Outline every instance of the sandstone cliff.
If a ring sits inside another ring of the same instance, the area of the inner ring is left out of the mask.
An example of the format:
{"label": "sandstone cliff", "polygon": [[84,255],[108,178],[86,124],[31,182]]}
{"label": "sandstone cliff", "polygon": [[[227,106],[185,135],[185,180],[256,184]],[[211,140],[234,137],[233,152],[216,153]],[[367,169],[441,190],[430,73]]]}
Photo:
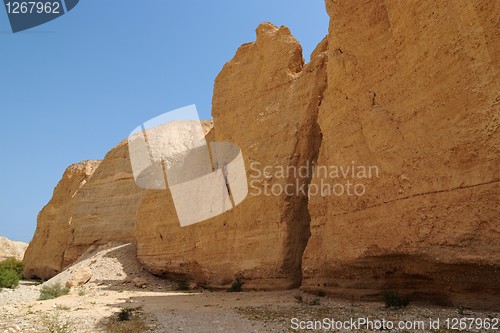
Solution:
{"label": "sandstone cliff", "polygon": [[8,239],[4,237],[0,237],[0,261],[10,258],[15,258],[19,260],[22,260],[28,244],[23,242],[13,241]]}
{"label": "sandstone cliff", "polygon": [[[316,194],[310,197],[278,195],[250,197],[232,212],[190,228],[180,229],[167,192],[150,193],[139,207],[137,237],[139,259],[154,273],[188,277],[209,285],[223,285],[236,276],[246,279],[248,288],[281,288],[297,285],[302,277],[298,270],[302,264],[304,290],[323,290],[340,296],[376,298],[383,289],[397,289],[415,298],[450,304],[484,305],[498,301],[500,244],[498,223],[500,198],[498,80],[498,4],[486,1],[458,1],[395,3],[382,0],[366,3],[330,0],[325,2],[332,18],[328,36],[313,54],[311,64],[303,65],[299,46],[285,29],[263,24],[257,30],[257,41],[242,46],[218,76],[214,88],[213,111],[216,141],[226,140],[239,144],[247,158],[250,181],[255,175],[250,163],[257,162],[264,166],[300,166],[308,163],[323,167],[360,165],[377,168],[376,176],[332,179],[314,173],[311,186],[347,181],[362,184],[363,195]],[[257,183],[262,187],[295,182],[295,177],[275,179],[271,173]],[[465,299],[470,294],[482,295],[475,304]],[[309,183],[309,177],[301,177],[296,184]],[[308,247],[301,262],[304,245]]]}
{"label": "sandstone cliff", "polygon": [[123,141],[109,152],[86,184],[79,189],[72,200],[71,215],[71,221],[69,233],[69,243],[64,255],[63,267],[72,263],[87,250],[90,245],[99,245],[111,242],[119,242],[128,243],[134,241],[135,219],[136,206],[142,199],[144,195],[144,190],[140,189],[135,183],[132,173],[127,142]]}
{"label": "sandstone cliff", "polygon": [[72,165],[66,169],[60,181],[54,189],[53,196],[49,203],[38,213],[37,226],[34,236],[27,249],[24,259],[25,269],[23,274],[27,277],[36,277],[45,279],[54,276],[62,270],[64,253],[69,243],[69,234],[71,219],[71,203],[77,191],[88,181],[99,164],[99,161],[86,161]]}
{"label": "sandstone cliff", "polygon": [[[498,68],[499,62],[499,2],[489,1],[418,1],[404,2],[378,0],[362,3],[355,1],[326,1],[331,21],[328,39],[328,89],[319,111],[318,122],[323,134],[318,165],[350,165],[351,161],[379,167],[379,176],[361,180],[366,186],[366,193],[363,197],[349,196],[312,197],[308,205],[311,216],[311,235],[303,260],[303,288],[309,290],[321,289],[336,295],[373,297],[385,288],[400,290],[419,298],[450,304],[498,303],[500,292],[500,210],[500,124]],[[322,177],[314,177],[313,184],[319,183]]]}
{"label": "sandstone cliff", "polygon": [[72,263],[92,245],[106,244],[110,242],[121,242],[126,243],[134,241],[135,219],[136,204],[142,199],[144,191],[137,186],[132,175],[127,143],[124,141],[110,151],[102,162],[92,161],[74,165],[69,168],[56,188],[52,199],[46,207],[39,213],[37,229],[25,257],[25,273],[27,277],[51,278]]}
{"label": "sandstone cliff", "polygon": [[[26,277],[51,278],[73,263],[92,246],[97,246],[110,243],[130,243],[135,241],[136,210],[146,191],[136,185],[132,172],[127,139],[108,152],[103,161],[87,161],[70,166],[65,172],[61,180],[55,189],[51,200],[38,215],[37,228],[25,256],[25,268],[24,273]],[[208,121],[202,124],[207,132],[212,126],[212,122]]]}
{"label": "sandstone cliff", "polygon": [[[193,279],[202,284],[221,287],[229,285],[237,276],[246,280],[246,287],[263,289],[288,288],[300,285],[301,255],[309,236],[309,218],[305,196],[290,196],[257,195],[254,188],[245,201],[229,212],[198,224],[181,228],[170,195],[167,191],[149,192],[138,208],[136,236],[138,259],[152,272],[169,276]],[[326,83],[324,44],[320,46],[310,63],[304,66],[301,47],[286,27],[278,28],[267,22],[257,28],[257,42],[242,45],[233,59],[225,65],[215,82],[213,102],[213,111],[215,130],[213,137],[215,141],[228,141],[239,145],[244,155],[249,178],[257,181],[252,185],[259,190],[276,183],[285,183],[293,179],[269,179],[252,170],[251,163],[259,163],[262,167],[268,165],[298,166],[316,157],[319,139],[315,119]]]}
{"label": "sandstone cliff", "polygon": [[[138,260],[151,272],[160,275],[191,280],[214,287],[227,287],[236,276],[244,279],[246,289],[273,289],[297,287],[352,298],[376,298],[383,289],[395,289],[417,299],[461,306],[490,306],[500,302],[500,210],[500,152],[498,75],[500,3],[488,0],[398,1],[372,1],[326,0],[327,10],[332,17],[328,35],[315,49],[308,64],[304,64],[301,47],[286,27],[278,28],[267,22],[258,26],[256,42],[241,45],[233,59],[225,65],[215,82],[213,102],[214,127],[207,135],[207,141],[229,141],[242,148],[249,184],[249,196],[232,210],[202,223],[180,228],[170,191],[140,190],[133,182],[126,142],[113,149],[83,186],[64,185],[74,190],[60,192],[40,214],[38,229],[25,259],[32,275],[49,276],[74,260],[92,244],[136,240]],[[347,183],[360,185],[361,195],[334,192]],[[329,171],[357,166],[376,171],[372,174]],[[60,240],[60,245],[43,248],[50,236]],[[49,265],[37,253],[49,255]],[[289,183],[291,194],[282,193]],[[289,172],[277,174],[279,166]],[[305,167],[306,174],[293,172]]]}

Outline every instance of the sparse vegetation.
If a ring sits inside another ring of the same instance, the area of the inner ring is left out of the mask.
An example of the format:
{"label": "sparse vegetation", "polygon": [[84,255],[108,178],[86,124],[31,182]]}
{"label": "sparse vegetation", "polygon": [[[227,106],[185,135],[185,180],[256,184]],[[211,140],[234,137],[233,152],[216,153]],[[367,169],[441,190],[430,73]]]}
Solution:
{"label": "sparse vegetation", "polygon": [[53,299],[69,294],[69,289],[64,287],[59,283],[56,283],[50,286],[43,286],[41,289],[39,300],[43,301]]}
{"label": "sparse vegetation", "polygon": [[13,289],[17,287],[19,283],[19,278],[18,274],[14,271],[10,270],[4,270],[0,271],[0,289],[4,288],[8,288]]}
{"label": "sparse vegetation", "polygon": [[129,321],[131,318],[131,314],[132,310],[130,309],[123,308],[118,314],[118,321]]}
{"label": "sparse vegetation", "polygon": [[19,274],[20,278],[22,277],[22,273],[24,268],[24,264],[19,260],[14,258],[10,258],[2,261],[0,261],[0,270],[7,269],[13,270]]}
{"label": "sparse vegetation", "polygon": [[56,304],[56,309],[62,311],[69,311],[71,308],[67,306],[59,304],[57,306]]}
{"label": "sparse vegetation", "polygon": [[49,315],[44,315],[42,318],[42,325],[48,333],[69,333],[73,331],[73,327],[74,325],[71,321],[62,319],[59,312],[56,311]]}
{"label": "sparse vegetation", "polygon": [[13,289],[17,287],[22,276],[23,267],[24,267],[22,262],[14,258],[10,258],[0,262],[0,289],[5,288],[9,288]]}
{"label": "sparse vegetation", "polygon": [[320,299],[318,298],[317,298],[313,299],[313,300],[309,302],[309,305],[314,306],[319,306],[320,304]]}
{"label": "sparse vegetation", "polygon": [[320,289],[317,293],[317,296],[321,297],[325,297],[326,296],[326,292],[325,292],[321,290]]}
{"label": "sparse vegetation", "polygon": [[317,306],[321,305],[320,299],[318,298],[310,299],[309,297],[309,300],[304,298],[301,294],[298,294],[294,296],[296,303],[300,304],[304,304],[312,306]]}
{"label": "sparse vegetation", "polygon": [[242,287],[244,283],[240,278],[236,278],[233,282],[231,286],[228,290],[228,292],[240,292],[242,291]]}
{"label": "sparse vegetation", "polygon": [[86,293],[84,289],[80,289],[82,290],[79,290],[78,295],[79,296],[83,297],[84,295],[85,297]]}
{"label": "sparse vegetation", "polygon": [[409,305],[410,301],[408,296],[399,294],[398,292],[389,290],[384,290],[382,294],[383,299],[385,306],[385,307],[390,308],[397,308],[395,309],[403,308]]}
{"label": "sparse vegetation", "polygon": [[124,308],[119,312],[115,314],[108,320],[103,324],[107,333],[127,333],[129,332],[140,333],[149,331],[149,329],[145,315],[142,313],[141,308],[129,309]]}
{"label": "sparse vegetation", "polygon": [[187,281],[188,280],[179,280],[181,281],[177,281],[177,286],[176,290],[181,291],[185,291],[190,290],[189,285]]}

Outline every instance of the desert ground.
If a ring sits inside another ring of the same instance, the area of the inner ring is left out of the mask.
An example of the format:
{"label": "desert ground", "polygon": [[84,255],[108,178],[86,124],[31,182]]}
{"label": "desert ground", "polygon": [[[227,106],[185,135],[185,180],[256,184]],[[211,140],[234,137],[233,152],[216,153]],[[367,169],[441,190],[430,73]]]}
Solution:
{"label": "desert ground", "polygon": [[[350,319],[367,318],[373,321],[385,319],[397,323],[401,321],[412,323],[423,320],[427,324],[429,318],[440,318],[442,326],[446,318],[496,318],[499,314],[491,311],[472,311],[468,309],[443,308],[415,303],[401,309],[387,309],[382,302],[366,302],[348,301],[308,294],[297,290],[266,292],[237,292],[213,291],[186,284],[181,291],[178,283],[153,276],[143,270],[134,255],[134,248],[131,244],[119,245],[110,245],[92,248],[76,263],[45,283],[33,281],[22,281],[19,287],[13,290],[5,289],[0,292],[0,332],[49,333],[138,332],[205,332],[309,332],[321,330],[296,329],[293,325],[293,318],[304,322],[326,318],[345,321]],[[92,276],[75,282],[69,294],[55,299],[42,301],[38,300],[43,285],[65,284],[79,276],[83,272],[91,272]],[[395,329],[385,331],[404,332],[453,332],[442,327],[434,330],[426,327],[422,329]],[[356,330],[329,330],[333,332],[349,331],[368,332],[373,330],[360,328]],[[465,329],[461,331],[482,331]]]}
{"label": "desert ground", "polygon": [[[278,292],[247,292],[233,293],[199,290],[182,292],[176,291],[168,291],[159,286],[128,290],[124,288],[111,289],[107,286],[93,284],[75,289],[71,294],[53,300],[37,301],[40,287],[26,282],[14,291],[3,290],[0,294],[0,315],[2,319],[0,325],[0,332],[38,332],[75,332],[80,333],[103,332],[198,332],[206,333],[223,332],[308,332],[321,330],[298,330],[292,328],[292,318],[303,320],[321,320],[326,317],[344,320],[367,317],[374,319],[411,322],[439,318],[443,321],[447,318],[473,317],[478,318],[492,318],[499,315],[492,312],[485,312],[417,305],[411,305],[404,309],[386,309],[382,304],[374,303],[352,302],[305,294],[297,290]],[[395,332],[454,332],[443,328],[434,330],[428,329],[388,330]],[[131,309],[130,320],[120,321],[118,315],[122,309]],[[304,298],[301,304],[296,299],[299,294]],[[373,330],[359,329],[358,332],[370,332]],[[355,330],[331,330],[332,332],[353,331]],[[460,331],[481,332],[485,330],[465,330]]]}

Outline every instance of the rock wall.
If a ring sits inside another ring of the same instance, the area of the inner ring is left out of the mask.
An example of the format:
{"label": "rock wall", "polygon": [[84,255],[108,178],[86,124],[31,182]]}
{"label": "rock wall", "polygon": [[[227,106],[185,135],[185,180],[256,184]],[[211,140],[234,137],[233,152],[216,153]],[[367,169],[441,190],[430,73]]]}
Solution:
{"label": "rock wall", "polygon": [[72,216],[71,211],[73,198],[79,189],[87,183],[96,169],[99,165],[100,161],[86,161],[72,165],[66,169],[60,181],[55,188],[53,194],[52,198],[46,206],[38,213],[37,226],[34,236],[27,249],[24,258],[25,269],[24,270],[24,275],[30,278],[35,277],[46,279],[58,274],[63,269],[63,257],[69,243],[69,233]]}
{"label": "rock wall", "polygon": [[[341,296],[375,299],[385,289],[395,289],[421,299],[444,304],[487,306],[498,302],[500,243],[498,222],[500,201],[498,79],[498,4],[489,1],[395,2],[377,0],[366,3],[327,0],[326,5],[332,19],[327,38],[320,43],[309,64],[303,66],[298,45],[285,28],[278,29],[267,23],[258,27],[256,42],[243,45],[215,81],[213,108],[216,141],[228,140],[241,146],[247,159],[251,192],[254,173],[251,162],[259,162],[261,166],[281,166],[352,167],[359,166],[374,173],[336,176],[313,173],[311,188],[321,189],[324,184],[361,184],[362,195],[312,193],[309,199],[302,195],[252,196],[230,213],[189,228],[179,228],[168,192],[149,193],[139,207],[137,237],[139,259],[154,273],[177,277],[187,277],[212,286],[225,286],[237,275],[247,281],[247,288],[285,288],[301,284],[304,290],[322,291]],[[287,183],[310,184],[310,177],[275,179],[271,173],[256,183],[261,187]]]}
{"label": "rock wall", "polygon": [[[239,145],[242,150],[249,178],[251,189],[248,197],[231,211],[196,225],[181,228],[168,191],[150,191],[140,205],[137,214],[137,250],[139,260],[152,272],[172,277],[193,279],[202,284],[225,288],[238,276],[246,281],[245,287],[263,289],[289,288],[300,285],[301,257],[309,235],[309,216],[307,210],[307,196],[268,195],[254,195],[266,187],[293,181],[294,179],[275,179],[259,175],[265,166],[281,165],[286,166],[299,166],[309,160],[314,160],[319,146],[320,135],[316,125],[316,116],[323,92],[326,87],[325,54],[326,43],[321,44],[315,52],[311,62],[304,66],[301,47],[286,27],[278,28],[266,22],[257,28],[257,41],[241,46],[232,60],[227,63],[215,81],[213,108],[215,132],[211,134],[215,141],[228,141]],[[298,180],[307,183],[308,178]]]}
{"label": "rock wall", "polygon": [[[214,128],[207,135],[207,141],[228,141],[238,145],[243,151],[249,184],[249,196],[233,210],[198,224],[181,229],[169,191],[140,190],[133,181],[126,142],[114,148],[92,175],[96,162],[75,167],[66,172],[49,205],[40,213],[37,230],[25,258],[27,274],[48,278],[79,257],[90,245],[118,241],[136,241],[138,258],[145,268],[158,275],[189,280],[213,287],[227,287],[237,276],[245,280],[245,289],[281,289],[301,286],[305,290],[353,298],[375,299],[383,289],[394,289],[418,299],[460,306],[494,306],[500,302],[500,210],[500,157],[498,64],[500,59],[499,30],[500,2],[486,0],[400,1],[373,0],[369,1],[325,0],[331,20],[328,36],[315,49],[308,64],[304,64],[301,47],[287,28],[265,23],[257,27],[257,41],[242,45],[216,78],[213,101]],[[363,192],[346,193],[348,182]],[[271,192],[287,186],[291,194]],[[306,175],[293,173],[305,166]],[[289,171],[278,176],[276,167]]]}
{"label": "rock wall", "polygon": [[145,192],[135,184],[132,172],[127,141],[123,141],[108,153],[89,181],[76,193],[72,201],[71,214],[72,218],[69,230],[69,245],[65,252],[63,266],[73,263],[81,255],[87,250],[90,245],[99,245],[111,242],[119,242],[128,243],[134,241],[135,223],[135,214],[138,203],[142,200]]}
{"label": "rock wall", "polygon": [[[498,41],[499,3],[488,1],[417,1],[405,2],[376,0],[367,2],[327,0],[327,7],[331,20],[329,31],[328,88],[319,112],[318,121],[323,137],[317,165],[362,165],[379,167],[379,175],[370,179],[347,179],[366,185],[366,194],[362,196],[315,196],[310,199],[311,235],[303,260],[303,288],[307,290],[322,290],[339,296],[375,298],[383,289],[396,289],[418,298],[447,304],[470,305],[498,304],[500,292],[500,154],[498,66],[499,62]],[[311,183],[318,184],[322,177],[317,175]]]}
{"label": "rock wall", "polygon": [[39,214],[37,229],[25,257],[25,276],[47,279],[52,277],[74,262],[92,245],[106,244],[110,242],[118,242],[127,243],[134,242],[136,206],[143,197],[145,191],[136,186],[132,173],[130,162],[127,142],[125,141],[115,147],[107,154],[102,162],[92,161],[79,163],[68,168],[54,191],[53,197],[49,203]]}
{"label": "rock wall", "polygon": [[22,260],[28,244],[23,242],[13,241],[8,239],[4,237],[0,237],[0,261],[10,258],[15,258],[19,260]]}

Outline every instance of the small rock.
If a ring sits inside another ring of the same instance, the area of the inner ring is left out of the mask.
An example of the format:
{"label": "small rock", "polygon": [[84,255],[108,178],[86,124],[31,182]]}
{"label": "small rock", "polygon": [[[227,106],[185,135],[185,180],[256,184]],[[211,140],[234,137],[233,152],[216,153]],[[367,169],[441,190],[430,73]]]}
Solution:
{"label": "small rock", "polygon": [[138,288],[145,288],[146,284],[147,286],[147,281],[146,283],[145,279],[138,277],[137,277],[132,280],[132,281],[134,285]]}
{"label": "small rock", "polygon": [[90,281],[93,275],[92,271],[88,268],[83,268],[72,274],[72,275],[65,284],[67,288],[71,288],[77,286],[79,286],[85,284]]}

